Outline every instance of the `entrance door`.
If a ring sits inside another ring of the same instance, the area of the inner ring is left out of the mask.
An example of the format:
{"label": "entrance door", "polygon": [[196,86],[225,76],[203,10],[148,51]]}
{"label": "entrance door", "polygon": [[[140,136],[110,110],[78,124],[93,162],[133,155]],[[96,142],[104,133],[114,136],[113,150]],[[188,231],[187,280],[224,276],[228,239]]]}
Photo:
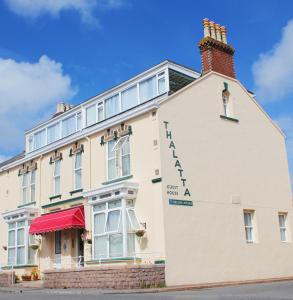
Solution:
{"label": "entrance door", "polygon": [[78,262],[78,266],[84,266],[84,244],[82,238],[83,231],[82,229],[78,229],[77,232],[77,250]]}
{"label": "entrance door", "polygon": [[55,234],[55,267],[57,268],[61,268],[61,252],[62,246],[61,235],[61,231],[56,231]]}

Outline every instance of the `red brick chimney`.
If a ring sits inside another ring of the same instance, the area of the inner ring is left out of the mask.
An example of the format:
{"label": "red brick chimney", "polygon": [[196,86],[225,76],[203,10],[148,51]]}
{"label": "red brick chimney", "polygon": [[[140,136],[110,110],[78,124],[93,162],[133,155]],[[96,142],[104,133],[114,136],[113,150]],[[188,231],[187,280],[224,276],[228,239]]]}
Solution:
{"label": "red brick chimney", "polygon": [[203,74],[213,71],[223,74],[230,77],[235,78],[234,61],[233,56],[235,51],[233,47],[227,44],[226,29],[225,27],[208,20],[207,18],[203,20],[204,33],[204,37],[199,43],[199,47],[201,55],[202,66],[202,70]]}

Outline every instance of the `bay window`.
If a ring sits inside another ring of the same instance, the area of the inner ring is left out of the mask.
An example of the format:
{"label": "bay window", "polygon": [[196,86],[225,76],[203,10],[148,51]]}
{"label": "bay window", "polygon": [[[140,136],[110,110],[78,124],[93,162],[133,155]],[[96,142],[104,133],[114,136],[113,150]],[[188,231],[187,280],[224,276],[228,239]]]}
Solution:
{"label": "bay window", "polygon": [[121,177],[125,176],[130,175],[130,155],[129,136],[125,136],[120,138],[116,141],[112,140],[108,142],[108,180],[110,180]]}
{"label": "bay window", "polygon": [[93,220],[94,252],[94,259],[103,259],[127,257],[135,255],[135,230],[139,229],[139,224],[133,206],[133,200],[117,199],[119,200],[115,200],[97,204],[93,206]]}

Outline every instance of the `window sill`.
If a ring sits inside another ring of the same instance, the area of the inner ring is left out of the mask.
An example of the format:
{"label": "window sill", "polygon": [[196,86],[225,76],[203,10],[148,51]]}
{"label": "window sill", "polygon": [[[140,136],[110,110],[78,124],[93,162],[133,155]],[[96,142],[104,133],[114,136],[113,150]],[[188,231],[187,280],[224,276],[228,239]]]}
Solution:
{"label": "window sill", "polygon": [[102,183],[102,185],[106,185],[122,181],[129,179],[133,177],[133,175],[129,175],[127,176],[121,177],[111,180],[107,181]]}
{"label": "window sill", "polygon": [[122,257],[118,258],[105,258],[98,260],[100,259],[87,261],[84,263],[89,264],[99,264],[112,263],[116,263],[128,261],[141,261],[141,259],[140,258],[128,257]]}
{"label": "window sill", "polygon": [[69,192],[71,196],[74,194],[78,193],[83,192],[83,188],[78,189],[74,190],[73,190]]}
{"label": "window sill", "polygon": [[65,200],[55,202],[43,205],[42,207],[43,209],[48,208],[53,206],[57,206],[63,204],[72,202],[77,201],[83,200],[83,196],[78,196],[80,197],[77,197]]}
{"label": "window sill", "polygon": [[158,177],[160,178],[156,178],[152,179],[152,183],[157,183],[162,181],[162,177]]}
{"label": "window sill", "polygon": [[220,118],[223,119],[231,121],[237,123],[239,123],[239,120],[235,118],[230,117],[222,115],[220,115]]}
{"label": "window sill", "polygon": [[24,204],[17,206],[17,208],[27,207],[28,206],[37,204],[36,203],[36,201],[32,202]]}
{"label": "window sill", "polygon": [[29,268],[33,268],[38,267],[38,265],[32,264],[27,264],[25,265],[21,265],[9,266],[5,266],[1,268],[4,270],[9,270],[16,269]]}
{"label": "window sill", "polygon": [[60,193],[59,195],[55,195],[48,198],[51,200],[53,200],[59,198],[60,200],[62,196]]}

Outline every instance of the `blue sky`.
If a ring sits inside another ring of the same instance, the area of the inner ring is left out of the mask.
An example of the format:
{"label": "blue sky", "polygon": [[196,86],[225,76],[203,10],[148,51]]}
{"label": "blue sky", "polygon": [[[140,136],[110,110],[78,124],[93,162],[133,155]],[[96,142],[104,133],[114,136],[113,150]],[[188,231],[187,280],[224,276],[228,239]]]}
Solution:
{"label": "blue sky", "polygon": [[236,48],[235,63],[238,79],[250,90],[256,91],[258,100],[273,119],[280,125],[287,135],[287,146],[292,174],[293,170],[293,75],[293,2],[289,0],[275,1],[254,0],[238,1],[205,1],[183,0],[179,1],[161,0],[3,0],[0,4],[0,128],[1,136],[0,161],[23,150],[23,132],[50,115],[55,108],[55,103],[62,100],[78,103],[166,59],[170,59],[194,68],[200,70],[200,58],[197,43],[202,37],[202,20],[204,16],[228,27],[228,41]]}

